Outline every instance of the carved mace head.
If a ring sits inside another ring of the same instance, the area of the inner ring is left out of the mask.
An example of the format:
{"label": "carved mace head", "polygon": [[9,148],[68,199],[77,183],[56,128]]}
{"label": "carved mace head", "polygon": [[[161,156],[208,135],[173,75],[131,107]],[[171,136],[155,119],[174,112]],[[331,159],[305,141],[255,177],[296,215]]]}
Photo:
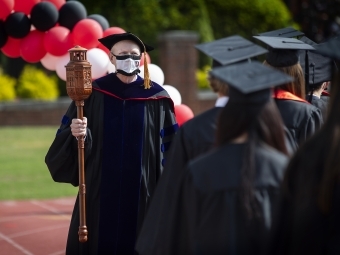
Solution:
{"label": "carved mace head", "polygon": [[80,101],[84,100],[88,98],[92,92],[92,83],[91,64],[87,60],[87,49],[81,47],[77,45],[69,50],[68,51],[70,55],[70,59],[69,63],[65,66],[66,68],[66,85],[67,93],[70,98],[75,101]]}

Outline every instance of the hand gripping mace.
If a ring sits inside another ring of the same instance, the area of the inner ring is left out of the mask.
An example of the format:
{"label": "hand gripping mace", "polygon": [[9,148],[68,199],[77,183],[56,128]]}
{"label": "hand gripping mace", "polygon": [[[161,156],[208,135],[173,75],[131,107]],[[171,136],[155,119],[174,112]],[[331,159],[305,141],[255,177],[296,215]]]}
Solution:
{"label": "hand gripping mace", "polygon": [[[75,46],[75,47],[69,50],[70,56],[70,60],[66,66],[66,87],[68,96],[74,101],[77,108],[77,119],[83,119],[83,112],[84,100],[88,98],[92,92],[92,84],[91,65],[87,60],[86,49],[79,46]],[[84,160],[84,143],[85,139],[83,135],[77,138],[78,142],[78,155],[79,177],[79,202],[80,220],[80,224],[78,233],[80,242],[86,242],[88,233],[86,223],[86,209],[85,198],[86,188],[85,183]]]}

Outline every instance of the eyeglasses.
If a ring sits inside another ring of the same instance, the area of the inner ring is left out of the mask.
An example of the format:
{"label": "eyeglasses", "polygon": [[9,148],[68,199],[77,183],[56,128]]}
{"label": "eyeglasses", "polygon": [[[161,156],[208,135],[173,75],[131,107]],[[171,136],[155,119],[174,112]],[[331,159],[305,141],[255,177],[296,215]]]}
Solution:
{"label": "eyeglasses", "polygon": [[111,54],[116,57],[118,56],[127,55],[131,55],[138,56],[141,54],[134,52],[123,52],[118,55],[116,55],[112,52],[110,51]]}

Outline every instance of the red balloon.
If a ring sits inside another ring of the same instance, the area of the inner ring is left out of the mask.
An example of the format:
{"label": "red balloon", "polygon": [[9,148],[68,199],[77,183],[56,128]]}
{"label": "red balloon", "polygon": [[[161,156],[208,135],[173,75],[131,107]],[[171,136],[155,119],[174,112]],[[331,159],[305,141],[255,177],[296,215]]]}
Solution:
{"label": "red balloon", "polygon": [[14,9],[17,12],[23,12],[27,15],[29,15],[34,5],[40,2],[40,0],[15,0]]}
{"label": "red balloon", "polygon": [[17,39],[10,37],[8,37],[8,39],[6,43],[1,49],[1,50],[5,56],[6,55],[7,57],[14,58],[20,57],[20,44],[22,39]]}
{"label": "red balloon", "polygon": [[96,21],[95,20],[86,18],[81,20],[76,24],[72,30],[72,34],[73,40],[75,45],[80,45],[80,46],[85,48],[90,49],[97,47],[99,43],[98,39],[102,37],[103,37],[103,31],[101,25]]}
{"label": "red balloon", "polygon": [[[151,61],[150,57],[148,53],[146,53],[146,59],[148,64],[152,63],[151,62]],[[144,53],[142,53],[141,61],[140,62],[140,66],[143,66],[144,64]]]}
{"label": "red balloon", "polygon": [[45,33],[37,30],[32,30],[26,37],[22,39],[20,46],[20,50],[21,56],[24,60],[30,63],[35,63],[40,61],[46,54],[47,53],[45,48],[44,47],[44,37]]}
{"label": "red balloon", "polygon": [[14,7],[14,0],[1,0],[0,3],[0,19],[1,19],[5,20],[8,15],[10,14]]}
{"label": "red balloon", "polygon": [[66,1],[64,0],[42,0],[42,2],[44,1],[53,3],[59,11],[59,9],[60,9],[63,4],[65,4]]}
{"label": "red balloon", "polygon": [[51,28],[49,31],[46,32],[44,39],[44,46],[47,52],[55,56],[60,56],[65,55],[68,51],[70,49],[74,46],[73,42],[72,35],[70,32],[70,30],[65,27],[59,26]]}
{"label": "red balloon", "polygon": [[103,34],[103,37],[114,34],[124,33],[127,32],[123,29],[119,27],[111,27],[107,29],[106,29]]}
{"label": "red balloon", "polygon": [[179,126],[183,125],[184,123],[194,117],[194,113],[193,112],[189,107],[183,104],[179,104],[181,105],[176,105],[174,106],[175,110],[176,120]]}
{"label": "red balloon", "polygon": [[[127,32],[123,29],[119,27],[111,27],[107,29],[103,32],[103,37],[104,37],[114,34],[124,33]],[[99,43],[97,47],[101,49],[107,53],[108,54],[109,54],[110,50],[106,48],[103,44]]]}

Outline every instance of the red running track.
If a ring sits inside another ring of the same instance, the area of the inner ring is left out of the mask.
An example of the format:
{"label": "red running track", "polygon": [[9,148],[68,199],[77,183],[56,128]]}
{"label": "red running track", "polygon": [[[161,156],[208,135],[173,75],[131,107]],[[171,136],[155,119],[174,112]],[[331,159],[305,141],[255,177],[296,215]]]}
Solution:
{"label": "red running track", "polygon": [[68,230],[75,199],[73,196],[72,198],[66,198],[50,200],[9,201],[0,201],[0,255],[64,255]]}

